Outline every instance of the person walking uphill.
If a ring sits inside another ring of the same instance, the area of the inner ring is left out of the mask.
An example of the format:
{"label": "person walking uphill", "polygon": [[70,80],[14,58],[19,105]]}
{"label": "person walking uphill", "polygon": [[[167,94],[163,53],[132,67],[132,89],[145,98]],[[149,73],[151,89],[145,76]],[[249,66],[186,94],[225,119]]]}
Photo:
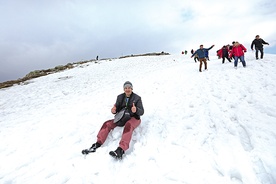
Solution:
{"label": "person walking uphill", "polygon": [[207,64],[206,55],[205,57],[206,50],[208,51],[214,47],[214,45],[213,45],[209,48],[208,49],[204,48],[203,49],[203,45],[200,45],[200,49],[199,49],[192,54],[191,58],[195,56],[197,53],[199,60],[200,63],[199,68],[199,72],[202,72],[202,63],[204,63],[205,69],[206,71],[207,69]]}
{"label": "person walking uphill", "polygon": [[115,158],[121,159],[125,152],[129,147],[133,131],[140,125],[141,121],[140,116],[144,115],[144,110],[142,102],[141,97],[133,92],[133,87],[131,82],[127,81],[123,84],[124,93],[117,96],[116,102],[112,108],[111,113],[115,114],[114,119],[109,120],[103,123],[103,124],[97,135],[97,141],[89,148],[91,149],[86,149],[82,151],[83,154],[87,154],[91,152],[95,152],[97,148],[101,147],[104,143],[110,131],[117,127],[117,126],[122,127],[124,126],[123,134],[119,143],[119,147],[114,151],[110,151],[109,154]]}
{"label": "person walking uphill", "polygon": [[258,56],[258,51],[260,51],[261,55],[261,59],[263,59],[264,52],[263,51],[263,44],[265,44],[269,45],[270,44],[266,42],[262,39],[261,39],[259,35],[256,35],[255,39],[253,40],[251,45],[251,49],[254,50],[253,47],[255,44],[255,55],[257,60],[259,59]]}
{"label": "person walking uphill", "polygon": [[246,63],[244,59],[244,54],[247,50],[243,45],[238,42],[235,42],[233,46],[232,50],[230,54],[230,59],[233,55],[234,57],[234,66],[237,70],[238,59],[240,59],[243,65],[243,67],[246,67]]}

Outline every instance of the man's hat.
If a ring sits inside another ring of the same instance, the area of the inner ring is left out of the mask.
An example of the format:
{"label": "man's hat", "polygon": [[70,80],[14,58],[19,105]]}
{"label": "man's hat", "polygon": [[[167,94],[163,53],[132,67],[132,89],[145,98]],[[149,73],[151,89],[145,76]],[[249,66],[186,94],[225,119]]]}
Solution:
{"label": "man's hat", "polygon": [[129,87],[132,89],[133,89],[133,86],[131,82],[127,81],[126,81],[123,86],[124,88]]}

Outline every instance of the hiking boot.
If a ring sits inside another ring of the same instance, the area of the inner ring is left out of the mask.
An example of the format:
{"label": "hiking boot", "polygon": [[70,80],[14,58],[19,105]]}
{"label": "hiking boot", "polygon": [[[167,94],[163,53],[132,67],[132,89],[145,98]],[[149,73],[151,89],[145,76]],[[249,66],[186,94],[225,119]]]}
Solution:
{"label": "hiking boot", "polygon": [[101,144],[97,142],[93,144],[92,145],[89,149],[91,151],[96,151],[97,148],[101,147]]}
{"label": "hiking boot", "polygon": [[96,149],[100,147],[101,145],[101,144],[97,142],[93,144],[92,145],[89,149],[86,149],[82,150],[82,154],[86,155],[93,152],[96,152]]}
{"label": "hiking boot", "polygon": [[122,159],[123,153],[124,155],[124,150],[122,148],[118,147],[115,151],[110,151],[109,154],[113,157],[117,159]]}

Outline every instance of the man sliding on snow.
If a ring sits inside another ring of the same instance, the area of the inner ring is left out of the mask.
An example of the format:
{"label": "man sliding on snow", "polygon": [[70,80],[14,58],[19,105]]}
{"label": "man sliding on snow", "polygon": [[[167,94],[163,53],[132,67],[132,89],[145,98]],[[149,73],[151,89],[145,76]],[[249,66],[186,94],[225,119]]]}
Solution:
{"label": "man sliding on snow", "polygon": [[115,158],[121,159],[126,150],[129,148],[129,144],[131,140],[132,134],[135,128],[139,126],[141,122],[140,116],[144,115],[144,110],[142,102],[141,97],[136,94],[132,92],[133,89],[132,82],[126,81],[123,86],[125,92],[117,96],[117,99],[115,104],[111,110],[112,113],[115,114],[115,118],[107,121],[103,124],[97,136],[97,143],[92,144],[91,148],[82,151],[83,154],[87,154],[91,152],[95,152],[97,148],[99,148],[105,141],[109,133],[113,129],[118,126],[124,126],[122,137],[119,143],[119,147],[114,151],[110,151],[109,154]]}

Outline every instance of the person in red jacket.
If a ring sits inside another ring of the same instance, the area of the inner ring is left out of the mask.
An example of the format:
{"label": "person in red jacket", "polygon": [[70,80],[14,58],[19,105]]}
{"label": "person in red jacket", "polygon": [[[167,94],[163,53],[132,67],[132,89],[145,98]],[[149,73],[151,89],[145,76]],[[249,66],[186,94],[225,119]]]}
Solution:
{"label": "person in red jacket", "polygon": [[244,52],[248,51],[247,50],[243,45],[236,41],[233,46],[232,50],[230,54],[230,59],[233,55],[234,57],[234,67],[237,68],[238,60],[239,58],[242,63],[244,68],[245,66],[246,68],[246,63],[244,59]]}

